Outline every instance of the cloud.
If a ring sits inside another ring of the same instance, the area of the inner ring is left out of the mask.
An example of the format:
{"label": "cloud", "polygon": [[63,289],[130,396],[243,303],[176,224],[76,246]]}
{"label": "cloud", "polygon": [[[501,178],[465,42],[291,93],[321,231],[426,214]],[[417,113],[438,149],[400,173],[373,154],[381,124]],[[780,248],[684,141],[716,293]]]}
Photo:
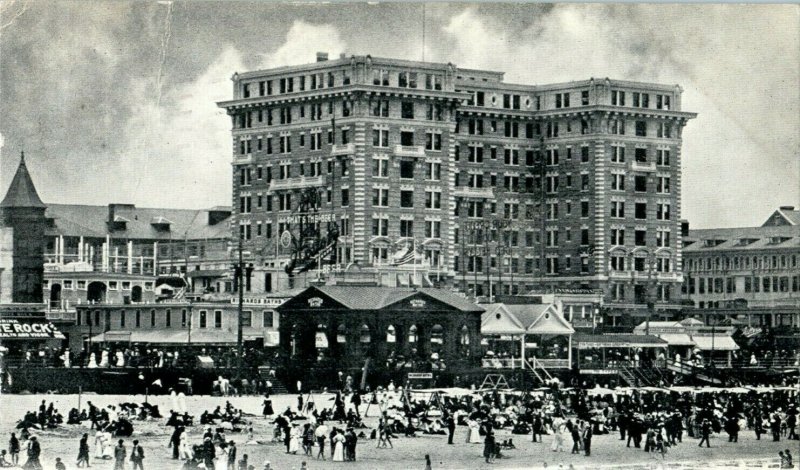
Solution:
{"label": "cloud", "polygon": [[141,105],[125,126],[125,150],[119,162],[123,174],[134,175],[135,183],[120,181],[119,196],[148,206],[177,206],[208,207],[220,204],[230,204],[232,187],[230,183],[232,150],[230,130],[231,120],[224,110],[217,107],[216,103],[232,99],[232,83],[229,78],[236,72],[310,62],[309,51],[322,50],[333,52],[344,51],[345,45],[336,29],[329,25],[317,25],[297,20],[289,29],[283,42],[272,52],[258,57],[258,64],[248,68],[245,53],[231,46],[225,48],[199,76],[190,82],[174,87],[161,98],[161,106],[157,107],[151,91],[155,85],[152,79],[141,80],[130,92]]}

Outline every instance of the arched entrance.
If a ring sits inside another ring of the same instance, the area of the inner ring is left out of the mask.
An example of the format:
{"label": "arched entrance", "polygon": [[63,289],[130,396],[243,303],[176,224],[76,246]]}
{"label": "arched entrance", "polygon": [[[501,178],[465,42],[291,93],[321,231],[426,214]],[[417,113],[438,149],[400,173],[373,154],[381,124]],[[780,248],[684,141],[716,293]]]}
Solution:
{"label": "arched entrance", "polygon": [[90,282],[87,288],[87,301],[91,303],[101,303],[105,301],[106,297],[107,288],[106,284],[98,281]]}
{"label": "arched entrance", "polygon": [[51,285],[50,290],[50,308],[60,308],[62,289],[62,285],[57,283]]}
{"label": "arched entrance", "polygon": [[142,300],[142,287],[137,285],[138,286],[133,286],[131,292],[131,301],[134,302],[141,302]]}

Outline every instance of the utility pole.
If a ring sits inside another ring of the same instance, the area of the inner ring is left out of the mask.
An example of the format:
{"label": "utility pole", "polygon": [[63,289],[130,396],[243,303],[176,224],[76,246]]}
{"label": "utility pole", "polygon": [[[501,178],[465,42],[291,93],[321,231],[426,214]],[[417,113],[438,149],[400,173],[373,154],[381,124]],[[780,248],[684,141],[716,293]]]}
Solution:
{"label": "utility pole", "polygon": [[243,265],[243,249],[242,245],[243,241],[243,234],[240,233],[238,247],[238,263],[234,271],[234,274],[237,281],[238,295],[237,324],[237,379],[241,378],[242,369],[243,343],[243,294],[244,290],[242,273]]}

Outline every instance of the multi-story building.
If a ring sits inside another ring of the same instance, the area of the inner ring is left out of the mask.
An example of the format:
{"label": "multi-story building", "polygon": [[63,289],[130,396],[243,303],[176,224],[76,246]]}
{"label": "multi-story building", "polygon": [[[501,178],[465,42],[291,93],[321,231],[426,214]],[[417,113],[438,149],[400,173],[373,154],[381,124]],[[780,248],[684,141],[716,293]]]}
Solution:
{"label": "multi-story building", "polygon": [[[52,310],[74,311],[73,306],[80,303],[108,303],[155,302],[160,284],[174,293],[184,294],[231,291],[231,254],[229,250],[230,230],[229,221],[230,209],[218,207],[206,210],[194,210],[151,208],[138,208],[131,204],[110,204],[106,206],[49,204],[45,213],[48,223],[46,235],[44,294]],[[189,282],[189,289],[183,288],[183,282],[156,282],[164,278],[185,276]]]}
{"label": "multi-story building", "polygon": [[694,315],[706,320],[712,315],[718,322],[725,318],[746,326],[781,328],[800,328],[800,211],[790,206],[784,206],[775,211],[762,226],[695,230],[690,230],[688,243],[684,250],[684,268],[685,276],[683,291],[686,297],[694,306]]}
{"label": "multi-story building", "polygon": [[[338,244],[336,263],[375,267],[384,272],[402,271],[409,245],[423,255],[429,279],[441,279],[477,296],[561,288],[602,289],[608,316],[648,314],[641,308],[650,300],[664,309],[679,309],[680,257],[681,131],[694,114],[681,111],[681,87],[604,79],[539,86],[504,84],[502,72],[460,69],[453,65],[358,56],[329,60],[319,53],[317,63],[233,75],[233,100],[219,103],[232,118],[234,223],[244,241],[246,256],[279,288],[281,280],[272,273],[289,262],[293,239],[301,239],[298,213],[317,212],[310,220],[336,223]],[[308,198],[307,187],[319,196]]]}

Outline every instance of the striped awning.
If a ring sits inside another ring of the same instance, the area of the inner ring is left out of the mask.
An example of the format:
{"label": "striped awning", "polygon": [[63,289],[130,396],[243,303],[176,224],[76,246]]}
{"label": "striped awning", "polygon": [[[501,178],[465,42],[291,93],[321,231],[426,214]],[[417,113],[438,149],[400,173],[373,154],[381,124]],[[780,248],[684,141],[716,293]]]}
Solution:
{"label": "striped awning", "polygon": [[697,348],[703,351],[709,351],[713,350],[718,351],[734,351],[740,349],[732,337],[724,335],[704,336],[695,335],[691,337]]}

